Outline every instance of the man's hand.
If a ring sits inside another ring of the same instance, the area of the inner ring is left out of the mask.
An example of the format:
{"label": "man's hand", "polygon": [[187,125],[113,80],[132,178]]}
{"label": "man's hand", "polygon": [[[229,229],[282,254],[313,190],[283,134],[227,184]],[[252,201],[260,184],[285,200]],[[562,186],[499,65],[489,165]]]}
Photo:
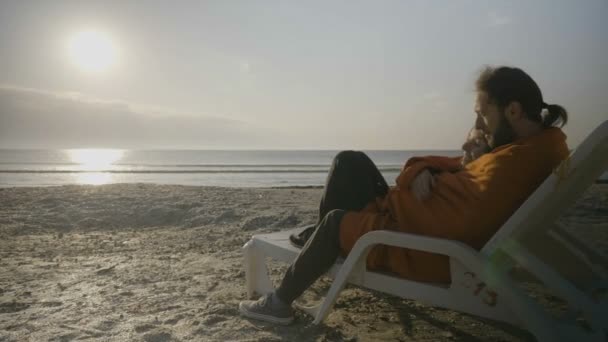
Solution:
{"label": "man's hand", "polygon": [[435,180],[434,177],[428,169],[424,169],[415,177],[410,185],[410,188],[414,196],[420,201],[430,198],[432,188],[435,184]]}
{"label": "man's hand", "polygon": [[488,139],[484,132],[478,129],[474,128],[469,132],[466,140],[462,146],[463,153],[463,157],[461,163],[463,167],[470,162],[475,160],[484,154],[490,152],[491,148],[490,148],[488,143]]}

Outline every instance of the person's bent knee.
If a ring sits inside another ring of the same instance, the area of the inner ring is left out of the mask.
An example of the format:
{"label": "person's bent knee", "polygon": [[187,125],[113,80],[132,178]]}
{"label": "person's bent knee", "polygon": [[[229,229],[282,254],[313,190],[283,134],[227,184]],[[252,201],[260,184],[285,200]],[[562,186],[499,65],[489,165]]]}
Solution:
{"label": "person's bent knee", "polygon": [[334,157],[334,163],[339,163],[343,164],[346,163],[350,163],[359,160],[366,155],[363,152],[359,151],[349,150],[345,150],[340,152]]}
{"label": "person's bent knee", "polygon": [[346,159],[351,158],[358,155],[360,153],[359,151],[349,150],[345,150],[341,151],[335,155],[334,159]]}

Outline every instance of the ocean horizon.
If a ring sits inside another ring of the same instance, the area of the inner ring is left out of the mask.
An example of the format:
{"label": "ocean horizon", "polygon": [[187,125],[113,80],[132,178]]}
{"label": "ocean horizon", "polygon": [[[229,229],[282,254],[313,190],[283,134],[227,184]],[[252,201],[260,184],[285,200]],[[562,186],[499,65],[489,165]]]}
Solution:
{"label": "ocean horizon", "polygon": [[[81,184],[145,183],[236,187],[267,187],[320,186],[324,185],[333,157],[341,150],[185,150],[181,149],[169,150],[89,149],[0,149],[0,187],[46,186]],[[432,155],[458,156],[461,152],[457,150],[363,150],[375,163],[389,184],[394,184],[396,178],[405,162],[413,156]]]}

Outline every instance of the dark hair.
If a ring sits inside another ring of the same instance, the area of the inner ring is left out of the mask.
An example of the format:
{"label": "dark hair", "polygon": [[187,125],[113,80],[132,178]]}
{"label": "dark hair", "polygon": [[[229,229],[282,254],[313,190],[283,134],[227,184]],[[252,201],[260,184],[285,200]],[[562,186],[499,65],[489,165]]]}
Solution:
{"label": "dark hair", "polygon": [[[554,126],[559,124],[561,128],[567,123],[568,119],[567,111],[561,106],[556,104],[546,104],[543,100],[541,90],[533,79],[521,69],[517,68],[503,66],[497,67],[486,66],[481,72],[476,82],[476,87],[477,91],[482,91],[488,94],[490,101],[494,103],[500,108],[504,108],[512,102],[516,101],[520,103],[529,120],[541,123],[546,127]],[[547,114],[541,115],[543,109],[547,109]]]}

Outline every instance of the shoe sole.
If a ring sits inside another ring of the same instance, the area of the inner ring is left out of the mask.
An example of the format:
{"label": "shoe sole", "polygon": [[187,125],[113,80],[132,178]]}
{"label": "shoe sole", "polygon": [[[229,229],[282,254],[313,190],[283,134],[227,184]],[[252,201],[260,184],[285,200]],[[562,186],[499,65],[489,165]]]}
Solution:
{"label": "shoe sole", "polygon": [[243,307],[242,303],[239,303],[239,312],[244,316],[250,318],[267,322],[277,324],[284,325],[288,325],[292,323],[295,317],[289,317],[283,318],[267,315],[257,313],[249,311]]}
{"label": "shoe sole", "polygon": [[[301,249],[304,247],[305,243],[301,245],[297,243],[292,240],[292,236],[290,234],[289,240],[290,244],[295,247],[299,249]],[[303,226],[303,231],[316,226],[315,224],[310,224],[312,225]],[[294,233],[293,235],[298,235]]]}
{"label": "shoe sole", "polygon": [[291,238],[290,236],[289,240],[290,244],[295,247],[299,249],[302,249],[304,245],[300,245],[294,242]]}

